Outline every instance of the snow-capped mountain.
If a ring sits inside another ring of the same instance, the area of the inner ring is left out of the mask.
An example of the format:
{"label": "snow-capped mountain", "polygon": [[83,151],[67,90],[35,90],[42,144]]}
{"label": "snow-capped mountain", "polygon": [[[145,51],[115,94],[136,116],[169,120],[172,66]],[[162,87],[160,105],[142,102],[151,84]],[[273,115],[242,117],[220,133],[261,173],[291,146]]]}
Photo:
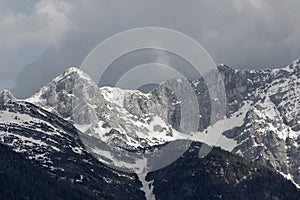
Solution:
{"label": "snow-capped mountain", "polygon": [[[149,191],[147,181],[153,180],[155,198],[182,198],[181,191],[175,183],[177,178],[188,179],[196,185],[193,181],[193,176],[207,183],[207,175],[211,174],[209,185],[217,189],[207,193],[207,198],[216,198],[222,196],[226,199],[227,192],[237,195],[247,196],[248,192],[242,188],[258,187],[262,189],[261,198],[272,196],[277,189],[272,186],[266,188],[267,180],[285,185],[287,193],[292,195],[288,197],[296,199],[297,195],[292,187],[269,168],[265,168],[258,164],[247,163],[243,158],[271,167],[296,184],[300,183],[299,135],[300,80],[299,82],[300,61],[297,60],[290,65],[281,69],[267,70],[235,70],[225,65],[217,66],[222,76],[217,79],[225,82],[227,101],[227,118],[215,122],[210,126],[210,111],[211,105],[208,91],[204,79],[189,81],[197,97],[199,105],[199,127],[190,135],[183,134],[180,123],[181,103],[171,91],[161,85],[147,94],[136,91],[107,87],[100,88],[90,79],[88,75],[76,68],[71,68],[48,84],[30,98],[25,100],[18,100],[8,91],[0,92],[0,142],[11,149],[60,180],[66,180],[75,185],[82,185],[90,193],[105,199],[114,199],[125,196],[132,199],[140,199],[144,196],[140,188],[145,192]],[[195,143],[182,157],[166,168],[143,175],[144,181],[134,174],[126,173],[111,169],[104,165],[88,152],[91,151],[82,142],[82,138],[96,138],[106,143],[132,151],[153,147],[159,147],[171,141],[184,139],[201,141],[210,145],[217,145],[236,154],[242,158],[228,154],[222,150],[218,150],[202,160],[194,156],[195,151],[200,151],[199,143]],[[209,143],[208,136],[223,127],[223,135],[220,136],[217,144]],[[185,187],[188,192],[187,198],[195,198],[200,190],[194,187],[193,191]],[[185,90],[181,83],[188,80],[175,79],[170,82],[176,87]],[[233,163],[244,163],[241,171],[235,169]],[[275,193],[279,199],[288,198],[285,194]],[[214,192],[228,184],[226,191]],[[166,194],[162,188],[169,188]],[[178,170],[186,173],[177,174]],[[206,133],[206,137],[202,137],[202,133]],[[260,181],[259,185],[253,180]],[[173,183],[171,188],[168,181]],[[191,167],[186,164],[193,163]],[[206,172],[201,170],[204,166]],[[197,109],[191,106],[191,110]]]}
{"label": "snow-capped mountain", "polygon": [[[63,75],[56,78],[37,93],[26,101],[42,107],[58,115],[71,122],[82,132],[98,137],[104,142],[128,149],[142,148],[162,144],[176,139],[179,132],[171,126],[176,123],[176,118],[179,111],[177,99],[166,88],[158,87],[149,94],[145,94],[138,91],[127,90],[123,90],[119,88],[106,87],[98,88],[96,84],[83,72],[76,68],[69,68]],[[174,84],[179,84],[174,79]]]}
{"label": "snow-capped mountain", "polygon": [[[94,134],[105,142],[128,149],[142,148],[160,144],[186,137],[181,135],[179,122],[180,114],[180,103],[172,93],[163,87],[159,87],[147,94],[137,91],[123,90],[119,88],[104,87],[100,88],[83,72],[76,68],[71,68],[62,75],[56,78],[32,97],[26,100],[60,116],[74,124],[78,130],[87,134]],[[218,66],[225,83],[227,99],[227,122],[225,121],[224,135],[232,141],[229,150],[233,149],[233,152],[247,159],[254,160],[272,167],[292,179],[297,183],[300,183],[299,143],[300,139],[299,133],[300,127],[299,122],[300,116],[299,112],[300,102],[299,60],[295,60],[291,65],[281,69],[253,70],[235,70],[225,65]],[[194,89],[199,102],[199,110],[201,114],[198,131],[202,131],[208,127],[210,119],[209,113],[210,101],[203,79],[191,81],[191,85]],[[173,80],[173,84],[180,84],[179,80]],[[74,95],[74,87],[79,89]],[[79,113],[76,109],[81,109]]]}

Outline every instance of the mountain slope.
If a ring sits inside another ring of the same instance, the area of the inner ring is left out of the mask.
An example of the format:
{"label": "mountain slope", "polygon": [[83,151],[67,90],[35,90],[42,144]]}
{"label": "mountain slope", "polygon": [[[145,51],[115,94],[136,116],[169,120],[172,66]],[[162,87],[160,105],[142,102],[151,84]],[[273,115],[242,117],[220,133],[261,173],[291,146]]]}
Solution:
{"label": "mountain slope", "polygon": [[151,173],[147,176],[147,180],[154,180],[154,192],[157,199],[222,199],[226,200],[241,199],[250,200],[255,199],[259,200],[270,199],[299,199],[299,193],[291,182],[287,182],[284,178],[273,169],[260,165],[255,162],[247,161],[220,149],[216,148],[203,159],[198,159],[198,153],[201,143],[194,143],[191,147],[189,151],[184,154],[180,159],[163,169]]}
{"label": "mountain slope", "polygon": [[131,199],[139,199],[144,196],[139,189],[140,185],[135,175],[114,171],[102,164],[86,151],[79,137],[78,132],[73,125],[59,117],[40,108],[32,104],[25,102],[13,100],[7,100],[5,104],[0,104],[0,142],[14,151],[21,154],[47,172],[53,177],[58,180],[65,180],[78,186],[82,185],[88,192],[98,197],[106,199],[118,199],[125,195],[130,196]]}
{"label": "mountain slope", "polygon": [[4,145],[0,144],[0,153],[1,157],[0,164],[0,199],[33,199],[43,199],[47,200],[56,199],[81,199],[86,198],[91,199],[99,199],[99,197],[81,185],[76,185],[66,180],[58,180],[51,176],[41,168],[35,165],[20,154],[14,152],[10,149]]}

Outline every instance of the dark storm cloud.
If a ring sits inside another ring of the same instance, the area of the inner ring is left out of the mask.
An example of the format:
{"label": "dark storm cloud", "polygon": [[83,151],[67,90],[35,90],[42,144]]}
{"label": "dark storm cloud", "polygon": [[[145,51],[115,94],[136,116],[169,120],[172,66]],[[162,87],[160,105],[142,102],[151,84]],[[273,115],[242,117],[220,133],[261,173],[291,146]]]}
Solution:
{"label": "dark storm cloud", "polygon": [[285,1],[273,0],[196,0],[190,1],[172,0],[164,1],[132,0],[116,1],[76,0],[67,2],[68,11],[66,15],[56,14],[58,21],[63,19],[63,25],[58,25],[59,34],[50,34],[41,39],[60,42],[53,47],[50,42],[40,42],[50,47],[37,62],[23,67],[16,79],[16,86],[13,92],[19,97],[26,97],[32,94],[43,85],[68,67],[74,65],[79,66],[85,57],[97,44],[113,34],[132,28],[148,26],[156,26],[174,29],[189,35],[203,45],[217,63],[225,63],[236,68],[252,68],[281,67],[287,65],[300,56],[300,25],[298,21],[300,17],[300,2],[296,0]]}

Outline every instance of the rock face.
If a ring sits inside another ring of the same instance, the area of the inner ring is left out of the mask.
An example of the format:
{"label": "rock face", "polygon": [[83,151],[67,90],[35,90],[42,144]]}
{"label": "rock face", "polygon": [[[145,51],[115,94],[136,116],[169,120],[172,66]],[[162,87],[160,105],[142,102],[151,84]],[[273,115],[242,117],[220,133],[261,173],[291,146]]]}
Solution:
{"label": "rock face", "polygon": [[235,139],[238,145],[234,148],[233,152],[249,160],[254,160],[272,167],[277,170],[293,178],[296,183],[300,184],[300,159],[299,155],[300,141],[299,123],[300,111],[300,64],[298,59],[290,65],[281,69],[258,71],[250,70],[236,71],[225,67],[221,67],[225,76],[225,84],[227,88],[228,112],[229,115],[234,115],[236,110],[247,103],[249,108],[242,126],[233,129],[224,133],[227,137]]}
{"label": "rock face", "polygon": [[17,100],[15,98],[10,91],[5,90],[1,92],[0,93],[0,104],[4,104],[15,101]]}
{"label": "rock face", "polygon": [[[100,88],[83,72],[76,68],[71,68],[62,75],[56,78],[27,101],[40,106],[60,116],[74,124],[80,131],[97,137],[103,141],[130,150],[158,145],[181,138],[182,126],[187,125],[191,118],[185,117],[186,122],[180,121],[182,113],[182,103],[167,87],[159,86],[147,94],[140,92],[107,87]],[[297,59],[290,65],[282,69],[264,70],[235,70],[225,65],[217,66],[222,76],[217,78],[212,74],[207,74],[207,80],[212,79],[224,80],[227,100],[226,114],[229,119],[240,116],[243,123],[236,127],[231,127],[230,131],[224,130],[223,134],[236,142],[233,152],[249,160],[257,161],[272,167],[282,173],[293,179],[296,183],[300,184],[300,174],[299,170],[300,164],[299,153],[300,143],[300,76],[300,63]],[[199,123],[196,131],[203,131],[208,127],[211,121],[211,100],[204,79],[189,81],[199,102],[199,108],[191,107],[190,110],[199,110]],[[180,84],[182,80],[174,79],[171,83],[183,91],[187,88]]]}

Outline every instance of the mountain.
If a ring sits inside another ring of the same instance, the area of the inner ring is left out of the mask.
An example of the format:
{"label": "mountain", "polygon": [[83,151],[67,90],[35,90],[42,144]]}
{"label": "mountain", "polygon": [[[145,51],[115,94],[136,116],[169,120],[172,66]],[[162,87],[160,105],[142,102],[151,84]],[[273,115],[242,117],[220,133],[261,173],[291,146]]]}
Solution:
{"label": "mountain", "polygon": [[[89,134],[94,134],[103,141],[124,148],[132,150],[156,145],[160,145],[170,141],[188,138],[180,131],[181,103],[172,92],[163,86],[159,86],[147,94],[140,92],[107,87],[100,88],[83,72],[76,68],[71,68],[62,75],[56,78],[27,101],[40,106],[55,113],[74,124],[80,131]],[[271,166],[300,185],[299,159],[300,125],[300,83],[299,79],[300,63],[299,59],[283,69],[249,70],[237,70],[224,65],[217,66],[222,76],[220,81],[224,80],[227,100],[227,121],[222,134],[231,140],[230,147],[224,148],[247,159]],[[198,99],[200,115],[198,131],[202,131],[208,128],[210,120],[210,98],[204,79],[190,81]],[[170,82],[177,87],[181,87],[179,80],[175,79]],[[74,95],[74,88],[79,88]],[[82,110],[77,111],[75,105]],[[196,110],[192,106],[189,110]],[[206,143],[206,140],[199,140]]]}
{"label": "mountain", "polygon": [[[50,83],[43,88],[35,95],[26,101],[42,107],[51,112],[56,114],[72,123],[82,132],[89,134],[95,134],[100,137],[102,141],[115,144],[115,145],[129,149],[134,149],[138,147],[147,147],[164,143],[171,140],[174,130],[167,122],[171,112],[169,99],[162,96],[158,97],[152,94],[144,94],[138,91],[123,90],[118,88],[112,88],[108,87],[100,88],[83,72],[78,69],[73,67],[66,71],[63,75],[56,78]],[[158,138],[154,137],[156,135],[160,136]]]}
{"label": "mountain", "polygon": [[[197,97],[199,108],[192,106],[186,109],[192,115],[184,117],[185,121],[181,120],[183,104],[174,93],[162,84],[147,94],[137,91],[108,87],[98,88],[88,75],[76,68],[71,68],[48,84],[27,100],[18,100],[8,91],[0,92],[0,142],[16,153],[11,154],[27,165],[35,166],[37,173],[33,173],[33,178],[41,172],[52,185],[52,179],[59,180],[65,189],[74,188],[74,194],[81,193],[87,198],[119,199],[125,197],[129,199],[140,199],[154,192],[156,199],[181,199],[185,193],[187,199],[211,199],[218,198],[229,199],[228,194],[247,199],[264,199],[273,197],[279,199],[297,199],[299,192],[294,185],[300,184],[299,161],[299,117],[299,74],[300,62],[297,60],[283,69],[263,70],[235,70],[225,65],[217,66],[222,75],[216,79],[225,83],[227,102],[226,112],[227,118],[216,121],[210,126],[211,118],[210,114],[211,104],[208,90],[204,79],[195,80],[173,79],[169,83],[183,92],[188,90],[185,83],[189,83]],[[114,158],[94,146],[86,145],[85,141],[100,142],[103,146],[110,145],[132,152],[144,152],[150,150],[160,149],[174,141],[195,140],[212,145],[201,134],[211,134],[223,126],[223,133],[216,144],[238,156],[216,148],[204,158],[199,158],[197,153],[204,144],[196,142],[177,160],[167,167],[147,174],[126,173],[110,168],[103,164]],[[200,112],[199,125],[191,129],[195,135],[186,134],[183,127],[193,126],[194,109]],[[61,193],[55,189],[53,195],[60,197]],[[18,166],[11,174],[17,174]],[[286,180],[283,176],[291,180],[294,184]],[[204,188],[198,183],[207,184]],[[1,166],[8,165],[3,162]]]}

